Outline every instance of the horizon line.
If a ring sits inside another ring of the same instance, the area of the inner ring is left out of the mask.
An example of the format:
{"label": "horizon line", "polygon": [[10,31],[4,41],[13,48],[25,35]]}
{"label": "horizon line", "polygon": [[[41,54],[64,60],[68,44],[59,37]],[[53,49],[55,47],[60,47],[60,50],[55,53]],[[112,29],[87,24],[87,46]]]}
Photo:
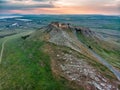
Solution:
{"label": "horizon line", "polygon": [[110,16],[120,16],[120,14],[25,14],[15,13],[11,14],[5,13],[4,13],[0,14],[1,15],[97,15]]}

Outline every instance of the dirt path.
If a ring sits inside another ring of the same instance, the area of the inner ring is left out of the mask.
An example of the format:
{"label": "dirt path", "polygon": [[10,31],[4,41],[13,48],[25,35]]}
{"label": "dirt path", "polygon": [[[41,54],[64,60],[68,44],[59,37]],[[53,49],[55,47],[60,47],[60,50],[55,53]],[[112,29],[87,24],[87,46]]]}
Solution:
{"label": "dirt path", "polygon": [[95,57],[105,66],[111,71],[114,73],[114,74],[118,79],[120,82],[120,72],[113,67],[112,65],[107,62],[107,60],[106,60],[99,55],[93,51],[89,49],[89,50],[94,56]]}
{"label": "dirt path", "polygon": [[[0,63],[1,65],[3,54],[5,46],[5,43],[9,40],[13,38],[13,36],[20,36],[20,38],[22,34],[23,36],[25,32],[21,33],[15,35],[12,35],[12,38],[10,35],[9,38],[7,38],[3,41],[2,46],[0,53]],[[34,31],[29,31],[28,33],[27,31],[25,35],[28,35],[32,33]]]}
{"label": "dirt path", "polygon": [[2,58],[4,50],[5,43],[9,40],[7,39],[3,41],[1,50],[0,55],[0,65],[2,61]]}
{"label": "dirt path", "polygon": [[[120,72],[113,67],[112,65],[107,62],[107,60],[106,60],[99,55],[97,53],[90,49],[77,38],[78,41],[87,49],[89,53],[91,53],[96,59],[97,57],[97,61],[98,60],[105,66],[112,72],[113,72],[113,73],[117,78],[120,82]],[[76,37],[77,37],[76,31],[75,33],[74,33]]]}

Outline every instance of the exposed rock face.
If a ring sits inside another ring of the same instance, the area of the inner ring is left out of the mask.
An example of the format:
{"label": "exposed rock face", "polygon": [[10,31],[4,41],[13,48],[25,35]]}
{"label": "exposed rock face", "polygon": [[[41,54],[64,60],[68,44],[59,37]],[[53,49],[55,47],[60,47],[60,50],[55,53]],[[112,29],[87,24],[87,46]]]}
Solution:
{"label": "exposed rock face", "polygon": [[94,36],[95,34],[96,33],[92,31],[88,28],[79,27],[75,27],[76,32],[80,32],[82,34],[86,36]]}
{"label": "exposed rock face", "polygon": [[87,55],[90,56],[92,56],[90,53],[78,39],[76,35],[76,34],[78,31],[82,32],[83,35],[87,36],[94,37],[94,32],[91,31],[91,30],[84,28],[80,28],[82,27],[77,28],[69,24],[60,23],[56,22],[52,22],[52,23],[48,25],[47,29],[44,31],[48,33],[49,31],[49,37],[48,41],[54,43],[58,45],[66,46],[72,48],[74,50]]}
{"label": "exposed rock face", "polygon": [[89,28],[82,27],[78,26],[80,27],[76,26],[72,26],[71,24],[67,23],[51,22],[53,23],[49,24],[50,25],[60,29],[67,30],[69,29],[74,32],[79,32],[83,35],[87,37],[93,37],[94,39],[94,37],[98,38],[101,37],[98,33],[94,33],[96,32],[90,30]]}
{"label": "exposed rock face", "polygon": [[73,55],[74,51],[70,50],[66,53],[67,52],[61,52],[61,49],[59,48],[58,47],[57,52],[55,49],[55,53],[54,50],[50,50],[52,51],[49,53],[53,53],[55,54],[51,54],[53,55],[52,62],[53,60],[52,65],[52,69],[54,72],[54,74],[61,75],[59,76],[63,77],[71,82],[75,83],[79,86],[81,86],[85,89],[83,90],[120,90],[117,87],[117,85],[115,81],[111,81],[108,77],[107,79],[104,75],[102,75],[98,69],[92,66],[88,63],[86,58],[79,58],[76,53],[74,54]]}
{"label": "exposed rock face", "polygon": [[[71,36],[68,34],[66,29],[70,28],[69,27],[69,25],[68,24],[64,24],[56,22],[54,22],[49,25],[47,30],[44,31],[47,32],[45,31],[49,32],[49,40],[47,41],[54,43],[58,45],[66,46],[71,48],[79,52],[81,52],[80,47],[77,43],[78,43],[75,38],[74,36]],[[71,31],[70,32],[71,34]]]}
{"label": "exposed rock face", "polygon": [[97,71],[94,67],[90,66],[84,59],[79,59],[74,56],[71,54],[66,54],[62,53],[61,55],[57,55],[59,64],[58,64],[62,71],[65,76],[68,80],[77,82],[78,85],[82,85],[84,86],[86,90],[97,90],[95,89],[102,90],[117,90],[116,86],[115,84],[110,82],[110,80],[106,78],[98,72]]}

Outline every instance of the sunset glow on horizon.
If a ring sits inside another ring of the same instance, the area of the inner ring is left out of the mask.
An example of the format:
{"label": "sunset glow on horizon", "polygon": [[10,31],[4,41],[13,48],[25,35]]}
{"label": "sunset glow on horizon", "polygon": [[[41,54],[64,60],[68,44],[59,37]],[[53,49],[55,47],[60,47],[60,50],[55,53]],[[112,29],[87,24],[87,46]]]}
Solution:
{"label": "sunset glow on horizon", "polygon": [[105,14],[116,15],[120,15],[120,4],[119,6],[120,0],[103,0],[105,1],[101,0],[68,0],[70,1],[66,0],[1,0],[0,3],[0,10],[1,14]]}

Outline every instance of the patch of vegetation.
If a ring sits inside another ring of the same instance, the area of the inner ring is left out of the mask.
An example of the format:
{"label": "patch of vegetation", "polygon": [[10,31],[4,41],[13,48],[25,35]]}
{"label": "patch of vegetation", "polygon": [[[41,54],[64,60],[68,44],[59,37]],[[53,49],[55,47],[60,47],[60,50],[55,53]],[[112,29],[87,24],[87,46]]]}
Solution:
{"label": "patch of vegetation", "polygon": [[120,55],[120,49],[114,49],[109,46],[109,43],[105,44],[102,42],[100,42],[98,43],[93,40],[94,39],[88,38],[84,36],[80,33],[77,33],[77,35],[80,41],[87,45],[89,47],[90,46],[94,52],[95,51],[97,53],[111,64],[111,65],[120,70],[119,64],[120,66],[120,59],[119,61]]}
{"label": "patch of vegetation", "polygon": [[118,85],[119,90],[120,89],[120,85]]}
{"label": "patch of vegetation", "polygon": [[28,40],[23,40],[20,38],[15,38],[13,39],[8,41],[5,46],[5,49],[3,58],[2,63],[0,66],[0,90],[14,90],[18,89],[27,90],[72,90],[68,84],[66,83],[67,81],[62,79],[62,83],[61,80],[54,78],[54,76],[52,73],[50,65],[50,60],[49,56],[45,53],[44,53],[42,49],[44,44],[44,42],[40,41],[40,42]]}
{"label": "patch of vegetation", "polygon": [[[103,53],[103,48],[98,44],[92,40],[90,39],[92,38],[87,38],[82,35],[83,34],[77,33],[77,35],[80,41],[87,45],[90,50],[89,45],[92,49],[93,50],[97,52],[97,53],[101,55],[102,51]],[[87,59],[89,63],[93,66],[97,68],[97,70],[98,70],[106,77],[111,79],[112,77],[114,80],[115,77],[109,69],[101,64],[99,64],[101,63],[94,60],[90,60],[89,58]],[[104,58],[104,57],[103,56],[103,58]],[[105,59],[106,59],[106,58],[105,57]]]}

